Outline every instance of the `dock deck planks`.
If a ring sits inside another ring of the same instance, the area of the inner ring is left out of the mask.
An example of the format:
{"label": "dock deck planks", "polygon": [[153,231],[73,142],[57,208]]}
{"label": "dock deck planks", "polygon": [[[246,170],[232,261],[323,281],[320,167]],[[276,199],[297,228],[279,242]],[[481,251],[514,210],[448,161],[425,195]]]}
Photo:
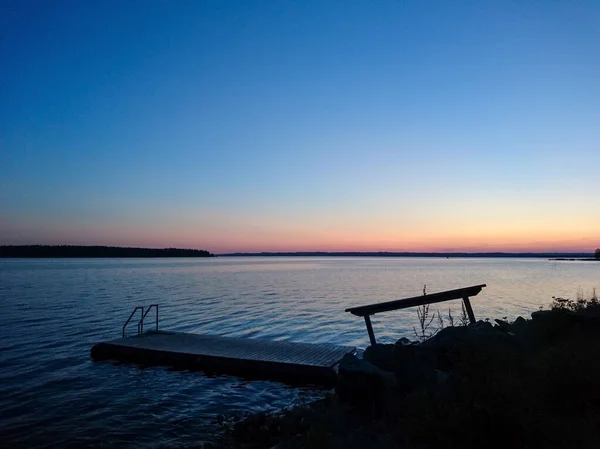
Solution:
{"label": "dock deck planks", "polygon": [[355,351],[354,347],[319,344],[299,343],[246,338],[238,338],[175,332],[153,331],[139,335],[117,339],[95,345],[90,352],[94,360],[105,360],[110,359],[147,365],[161,365],[220,372],[264,378],[297,380],[301,379],[325,383],[336,380],[334,368],[344,355]]}

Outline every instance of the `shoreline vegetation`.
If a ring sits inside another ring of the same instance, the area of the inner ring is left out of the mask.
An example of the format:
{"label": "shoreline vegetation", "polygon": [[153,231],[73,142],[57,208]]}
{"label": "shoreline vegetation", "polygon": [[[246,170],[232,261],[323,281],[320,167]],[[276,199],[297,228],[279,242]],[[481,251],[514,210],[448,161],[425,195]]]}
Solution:
{"label": "shoreline vegetation", "polygon": [[597,447],[597,429],[600,424],[600,358],[600,303],[595,290],[586,299],[579,288],[576,299],[554,298],[549,310],[534,311],[530,318],[487,320],[471,324],[449,314],[431,334],[421,323],[422,333],[415,329],[415,341],[402,338],[394,344],[376,344],[367,348],[362,359],[347,354],[340,364],[336,389],[322,400],[272,413],[218,416],[215,424],[221,433],[217,440],[200,446],[206,448],[350,449],[435,448],[593,448]]}
{"label": "shoreline vegetation", "polygon": [[214,255],[205,250],[170,248],[158,249],[130,247],[98,246],[58,245],[5,245],[0,247],[0,258],[162,258],[185,257],[214,257]]}

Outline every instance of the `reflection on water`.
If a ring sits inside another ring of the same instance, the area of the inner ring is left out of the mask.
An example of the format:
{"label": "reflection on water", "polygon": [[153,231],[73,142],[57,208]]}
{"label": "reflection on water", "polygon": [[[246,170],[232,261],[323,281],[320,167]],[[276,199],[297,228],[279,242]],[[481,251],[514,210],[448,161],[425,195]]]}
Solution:
{"label": "reflection on water", "polygon": [[[327,342],[365,347],[369,342],[361,319],[342,312],[348,307],[420,294],[425,283],[428,293],[482,283],[489,284],[472,302],[477,317],[517,317],[549,304],[552,296],[573,297],[579,286],[587,292],[600,285],[600,263],[508,259],[322,258],[220,258],[200,259],[0,260],[0,428],[3,444],[59,447],[89,445],[161,446],[195,444],[210,438],[215,430],[214,417],[219,413],[250,412],[276,409],[321,396],[323,391],[314,387],[295,388],[272,382],[250,381],[228,376],[209,377],[198,373],[170,371],[164,368],[139,369],[132,366],[90,362],[89,351],[94,343],[119,336],[124,321],[135,305],[161,304],[161,329],[306,342]],[[376,334],[383,343],[412,335],[416,317],[413,309],[373,316]],[[460,302],[438,306],[451,307],[458,313]]]}

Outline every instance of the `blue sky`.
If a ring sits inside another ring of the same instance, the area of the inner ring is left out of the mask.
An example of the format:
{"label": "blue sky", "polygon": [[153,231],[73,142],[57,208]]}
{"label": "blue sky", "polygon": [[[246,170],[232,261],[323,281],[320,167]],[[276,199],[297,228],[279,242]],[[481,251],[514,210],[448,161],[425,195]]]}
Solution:
{"label": "blue sky", "polygon": [[199,247],[219,252],[265,250],[584,250],[600,245],[600,133],[600,3],[592,1],[191,1],[75,1],[35,2],[10,0],[0,5],[0,243],[61,243]]}

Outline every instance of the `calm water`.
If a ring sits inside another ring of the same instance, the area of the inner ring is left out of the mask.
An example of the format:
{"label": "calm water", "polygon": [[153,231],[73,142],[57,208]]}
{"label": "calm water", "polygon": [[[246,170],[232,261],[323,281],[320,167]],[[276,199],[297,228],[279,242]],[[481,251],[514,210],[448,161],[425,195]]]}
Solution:
{"label": "calm water", "polygon": [[[600,264],[592,262],[552,262],[545,260],[496,259],[334,258],[220,258],[202,259],[0,260],[0,445],[47,447],[90,446],[165,447],[197,444],[210,439],[216,428],[214,421],[216,414],[278,409],[322,396],[323,391],[316,388],[291,388],[279,383],[248,381],[231,376],[207,377],[199,373],[170,371],[163,368],[140,369],[130,365],[118,365],[108,362],[94,363],[88,358],[92,344],[120,336],[121,327],[134,305],[161,304],[161,329],[304,342],[328,342],[366,347],[368,340],[363,321],[343,312],[346,307],[421,294],[425,283],[428,293],[482,283],[489,285],[472,301],[477,318],[526,315],[551,302],[552,295],[574,297],[579,287],[587,293],[600,285]],[[383,342],[413,335],[412,326],[417,322],[414,309],[374,316],[375,333]],[[451,305],[455,311],[460,309],[460,303]]]}

